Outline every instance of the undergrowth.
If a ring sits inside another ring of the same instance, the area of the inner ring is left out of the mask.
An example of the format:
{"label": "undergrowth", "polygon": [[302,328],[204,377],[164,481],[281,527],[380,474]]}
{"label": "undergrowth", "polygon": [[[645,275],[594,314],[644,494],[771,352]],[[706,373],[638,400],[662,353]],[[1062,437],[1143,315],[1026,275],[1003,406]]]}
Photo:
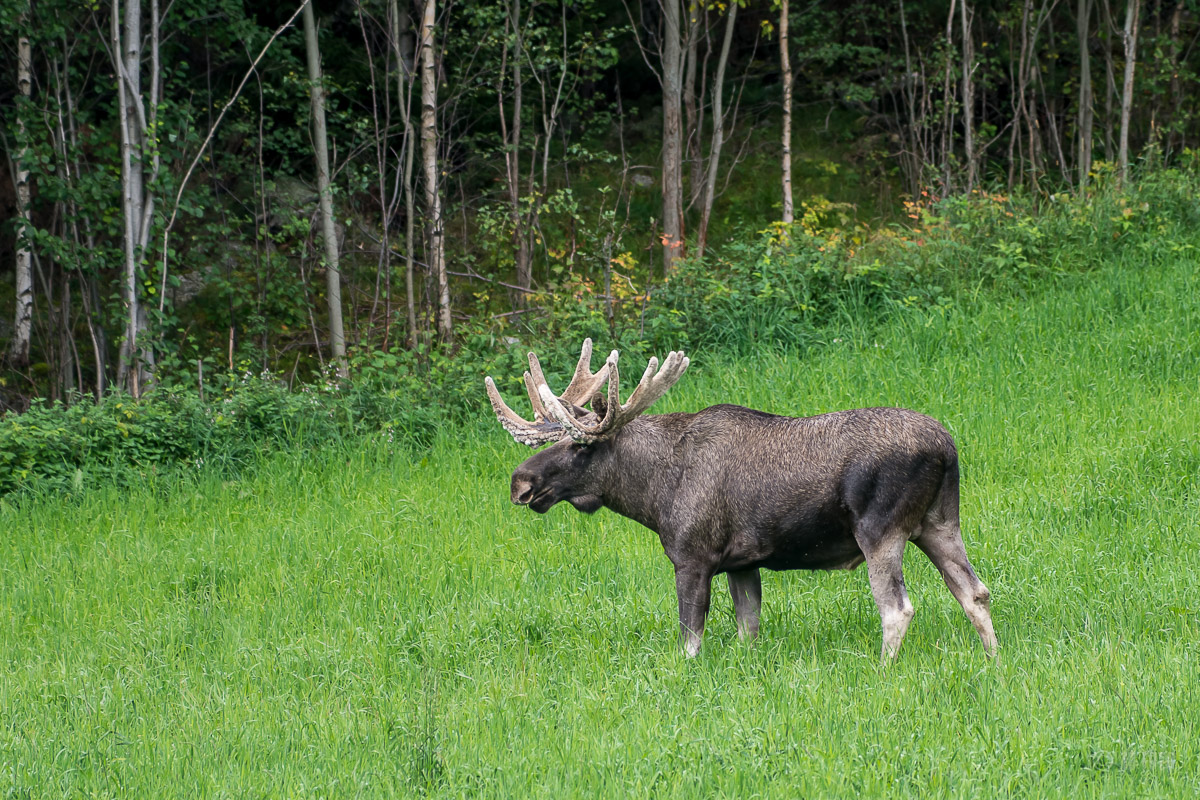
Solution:
{"label": "undergrowth", "polygon": [[796,224],[774,224],[699,258],[684,258],[668,282],[641,284],[615,271],[610,319],[603,286],[584,274],[569,275],[550,293],[530,301],[555,308],[555,313],[476,321],[461,325],[453,347],[359,349],[351,354],[351,381],[339,381],[331,374],[294,392],[280,376],[250,370],[210,372],[205,382],[179,368],[163,368],[160,387],[139,400],[115,392],[94,403],[35,404],[29,413],[0,417],[0,495],[19,490],[77,491],[91,485],[128,483],[210,464],[234,474],[265,452],[352,440],[363,433],[380,434],[405,446],[424,447],[439,427],[475,419],[483,408],[482,375],[493,374],[504,394],[520,396],[525,351],[537,349],[553,382],[567,376],[585,336],[621,350],[633,360],[675,348],[731,358],[768,348],[800,353],[873,328],[906,311],[970,306],[999,292],[1019,300],[1062,278],[1082,275],[1134,249],[1158,256],[1194,257],[1200,225],[1200,155],[1193,153],[1184,168],[1152,170],[1123,190],[1106,164],[1099,164],[1087,192],[1038,196],[981,191],[938,201],[926,195],[906,202],[907,222],[873,229],[852,223],[846,207],[817,198],[803,204]]}

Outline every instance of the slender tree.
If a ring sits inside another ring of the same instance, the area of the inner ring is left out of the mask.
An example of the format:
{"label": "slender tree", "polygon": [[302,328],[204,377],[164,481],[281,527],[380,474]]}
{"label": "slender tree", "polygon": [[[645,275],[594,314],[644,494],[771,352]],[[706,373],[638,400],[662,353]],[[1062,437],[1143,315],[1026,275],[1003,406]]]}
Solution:
{"label": "slender tree", "polygon": [[311,0],[304,5],[303,15],[313,128],[312,132],[317,171],[319,210],[325,259],[327,302],[331,343],[331,358],[340,377],[348,376],[342,311],[339,248],[333,211],[325,111],[325,94],[315,18]]}
{"label": "slender tree", "polygon": [[[505,163],[505,178],[509,199],[516,274],[516,305],[523,306],[532,282],[531,251],[525,216],[521,210],[520,164],[523,93],[524,83],[522,69],[525,53],[520,0],[509,0],[505,23],[505,32],[498,81],[499,118]],[[510,70],[512,83],[511,118],[506,115],[504,84]]]}
{"label": "slender tree", "polygon": [[391,27],[391,38],[397,63],[397,101],[400,108],[404,131],[402,142],[402,175],[398,176],[400,180],[405,204],[406,231],[405,236],[405,266],[406,312],[408,342],[410,349],[417,346],[417,322],[415,308],[414,275],[415,203],[413,189],[413,171],[416,142],[415,130],[412,119],[413,77],[415,73],[414,55],[412,51],[411,38],[407,35],[411,22],[406,2],[402,10],[397,0],[389,0]]}
{"label": "slender tree", "polygon": [[968,10],[967,0],[961,0],[959,5],[962,41],[962,108],[964,127],[964,148],[967,167],[967,191],[975,190],[978,179],[978,157],[976,150],[974,124],[975,110],[974,55],[972,29],[974,12]]}
{"label": "slender tree", "polygon": [[1086,187],[1092,162],[1092,145],[1094,118],[1092,81],[1089,43],[1093,0],[1077,0],[1076,12],[1076,31],[1080,53],[1078,106],[1077,111],[1077,147],[1076,152],[1077,184],[1080,190]]}
{"label": "slender tree", "polygon": [[717,69],[713,84],[712,119],[713,132],[708,161],[705,185],[705,196],[697,241],[698,256],[702,258],[705,250],[719,167],[720,156],[723,143],[725,111],[723,97],[724,78],[739,4],[736,0],[732,0],[728,6],[725,32],[717,64]]}
{"label": "slender tree", "polygon": [[941,171],[942,196],[951,194],[953,183],[951,164],[953,149],[954,103],[952,98],[953,26],[957,0],[951,0],[945,27],[945,43],[946,49],[943,67],[943,112],[941,132]]}
{"label": "slender tree", "polygon": [[422,143],[426,206],[429,229],[429,241],[428,254],[431,270],[436,280],[438,293],[437,328],[440,339],[448,342],[452,337],[452,322],[448,278],[445,261],[444,226],[437,155],[439,142],[437,124],[437,71],[435,53],[436,0],[426,0],[423,11],[420,38],[421,66]]}
{"label": "slender tree", "polygon": [[779,40],[783,98],[782,121],[782,184],[783,202],[782,221],[786,224],[791,224],[794,220],[791,161],[793,78],[790,64],[789,43],[789,0],[780,0],[780,13]]}
{"label": "slender tree", "polygon": [[[685,55],[684,80],[682,94],[685,127],[684,134],[686,156],[688,161],[689,209],[699,200],[703,190],[702,165],[700,142],[703,114],[697,103],[697,74],[701,69],[700,45],[701,33],[707,31],[707,10],[703,0],[688,0],[687,5],[688,22]],[[703,67],[708,66],[705,58]]]}
{"label": "slender tree", "polygon": [[681,80],[683,50],[681,36],[680,0],[660,0],[663,15],[662,70],[663,140],[662,144],[663,252],[663,275],[670,273],[676,260],[682,255],[684,228],[683,211],[681,113],[682,89]]}
{"label": "slender tree", "polygon": [[[120,124],[124,258],[121,292],[126,321],[118,359],[117,381],[137,397],[147,387],[154,365],[153,348],[149,339],[147,310],[140,297],[141,263],[145,257],[154,210],[154,179],[159,166],[156,123],[161,76],[158,54],[159,28],[158,0],[151,0],[151,59],[149,79],[150,93],[149,104],[145,102],[142,85],[143,33],[141,0],[127,0],[122,21],[120,2],[114,0],[110,20],[111,54],[117,77],[119,120]],[[145,170],[147,160],[153,165],[149,182]]]}
{"label": "slender tree", "polygon": [[1137,43],[1141,0],[1128,0],[1126,17],[1122,36],[1125,58],[1124,80],[1121,98],[1121,115],[1118,150],[1118,169],[1120,180],[1123,184],[1128,179],[1129,154],[1129,136],[1131,120]]}
{"label": "slender tree", "polygon": [[33,288],[32,251],[29,239],[31,234],[30,209],[29,132],[25,129],[25,118],[32,92],[32,51],[26,28],[29,23],[29,5],[27,1],[18,18],[17,85],[21,106],[15,115],[16,135],[16,151],[13,158],[13,171],[17,203],[16,258],[15,288],[16,292],[14,331],[8,355],[12,366],[23,368],[29,365],[33,316]]}

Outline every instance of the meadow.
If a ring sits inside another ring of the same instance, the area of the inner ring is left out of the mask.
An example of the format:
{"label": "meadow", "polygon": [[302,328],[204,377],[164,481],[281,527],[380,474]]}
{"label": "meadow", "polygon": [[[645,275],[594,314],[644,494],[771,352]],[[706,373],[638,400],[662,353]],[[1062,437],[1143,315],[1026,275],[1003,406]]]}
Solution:
{"label": "meadow", "polygon": [[1145,247],[1088,274],[1063,277],[1033,291],[898,313],[882,328],[850,326],[804,355],[768,351],[740,360],[692,352],[693,367],[655,411],[690,410],[725,401],[797,416],[871,404],[907,406],[940,418],[957,438],[963,466],[963,534],[975,568],[991,589],[1001,660],[988,661],[971,626],[924,555],[909,547],[904,569],[916,615],[896,663],[879,663],[879,621],[863,569],[848,573],[765,573],[762,636],[754,647],[738,642],[723,576],[717,578],[704,648],[694,661],[679,652],[672,570],[653,534],[607,511],[588,518],[563,504],[542,517],[508,503],[508,475],[530,451],[510,441],[493,419],[441,431],[428,449],[412,450],[379,437],[351,445],[272,455],[236,479],[210,471],[64,497],[33,492],[0,500],[0,797],[896,797],[1180,797],[1200,795],[1200,285],[1195,250],[1164,253]]}

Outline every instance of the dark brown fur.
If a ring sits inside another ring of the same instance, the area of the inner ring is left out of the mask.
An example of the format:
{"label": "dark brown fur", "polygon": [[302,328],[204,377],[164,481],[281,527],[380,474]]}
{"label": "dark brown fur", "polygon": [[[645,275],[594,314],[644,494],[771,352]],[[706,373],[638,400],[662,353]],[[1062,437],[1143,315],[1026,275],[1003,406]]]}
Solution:
{"label": "dark brown fur", "polygon": [[512,473],[511,499],[542,514],[564,499],[588,514],[605,506],[654,530],[675,567],[682,633],[689,656],[698,652],[709,605],[711,578],[727,572],[741,636],[756,636],[762,589],[758,569],[851,569],[866,561],[883,624],[883,656],[895,656],[912,614],[900,567],[904,546],[911,540],[930,557],[974,624],[989,653],[996,651],[987,592],[968,562],[959,531],[959,474],[957,450],[948,432],[936,420],[909,410],[886,408],[858,409],[805,418],[782,417],[731,405],[717,405],[698,412],[645,416],[633,420],[608,439],[587,446],[563,440],[530,457]]}

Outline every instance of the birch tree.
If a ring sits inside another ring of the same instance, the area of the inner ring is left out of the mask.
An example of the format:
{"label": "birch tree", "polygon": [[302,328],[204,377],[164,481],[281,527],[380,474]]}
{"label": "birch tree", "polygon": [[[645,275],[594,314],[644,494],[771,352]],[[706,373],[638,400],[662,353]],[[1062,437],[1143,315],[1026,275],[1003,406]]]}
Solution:
{"label": "birch tree", "polygon": [[702,258],[704,253],[718,174],[720,155],[723,143],[725,111],[723,97],[723,89],[724,79],[738,7],[738,0],[733,0],[728,7],[725,32],[718,60],[717,69],[713,84],[712,119],[713,130],[705,183],[705,194],[697,243],[698,256]]}
{"label": "birch tree", "polygon": [[[523,93],[524,85],[522,66],[525,58],[520,0],[511,0],[506,10],[505,29],[498,85],[499,119],[505,164],[505,180],[509,197],[517,291],[516,304],[521,307],[532,284],[531,251],[525,216],[521,211],[520,165]],[[504,84],[510,68],[512,85],[511,120],[506,118]],[[511,41],[508,35],[511,30]]]}
{"label": "birch tree", "polygon": [[1080,189],[1086,188],[1092,161],[1092,145],[1094,112],[1090,52],[1088,44],[1090,33],[1093,0],[1077,0],[1076,29],[1080,54],[1080,63],[1079,90],[1077,116],[1077,141],[1076,162],[1078,171],[1077,184]]}
{"label": "birch tree", "polygon": [[[117,381],[136,397],[140,395],[150,380],[154,364],[153,346],[149,339],[147,310],[140,297],[141,263],[145,260],[155,207],[154,185],[160,165],[157,141],[157,118],[161,80],[158,48],[160,24],[158,0],[151,0],[149,95],[147,103],[142,89],[143,33],[141,0],[126,0],[122,21],[120,1],[114,0],[110,18],[111,57],[117,76],[119,119],[120,124],[124,260],[121,287],[121,296],[126,317],[124,337],[119,351]],[[148,180],[145,169],[147,159],[152,167]]]}
{"label": "birch tree", "polygon": [[966,0],[962,0],[959,6],[962,41],[962,92],[965,156],[967,164],[967,191],[975,189],[978,178],[978,158],[975,147],[974,116],[975,103],[974,62],[973,40],[971,30],[974,12],[969,12]]}
{"label": "birch tree", "polygon": [[437,159],[438,144],[437,113],[437,71],[435,51],[436,0],[426,0],[423,11],[420,38],[421,65],[422,147],[426,207],[429,230],[428,260],[437,284],[438,298],[437,326],[439,336],[444,342],[452,339],[452,325],[449,288],[445,260],[444,225],[440,189],[440,178]]}
{"label": "birch tree", "polygon": [[406,312],[409,348],[415,348],[417,343],[417,325],[415,309],[414,276],[414,251],[415,203],[413,193],[413,171],[416,140],[412,116],[413,78],[415,71],[411,42],[406,33],[411,23],[407,5],[402,12],[398,0],[389,0],[389,12],[391,27],[391,40],[397,63],[397,101],[400,108],[404,130],[402,142],[402,174],[397,176],[400,181],[405,205],[406,230],[405,235],[405,266]]}
{"label": "birch tree", "polygon": [[782,221],[786,224],[791,224],[794,220],[791,161],[793,76],[791,70],[789,48],[789,0],[780,0],[780,11],[779,40],[783,98],[782,105],[782,192],[783,200]]}
{"label": "birch tree", "polygon": [[348,377],[342,311],[338,240],[333,212],[325,112],[325,98],[316,25],[311,0],[303,9],[307,67],[310,86],[313,143],[316,162],[319,199],[319,211],[325,259],[327,302],[331,343],[331,359],[341,377]]}
{"label": "birch tree", "polygon": [[681,37],[680,0],[660,0],[664,22],[662,47],[661,51],[663,103],[662,166],[663,230],[662,236],[664,276],[669,274],[682,252],[684,228],[683,215],[682,140],[681,132],[683,51]]}
{"label": "birch tree", "polygon": [[32,52],[27,30],[29,22],[29,6],[27,2],[18,17],[17,86],[21,106],[15,115],[17,139],[13,167],[17,204],[15,298],[14,332],[8,355],[10,363],[18,369],[29,365],[33,314],[33,299],[30,206],[29,133],[25,125],[25,113],[31,100],[32,82]]}
{"label": "birch tree", "polygon": [[1137,43],[1141,0],[1128,0],[1126,17],[1122,34],[1125,58],[1124,80],[1121,98],[1121,112],[1118,149],[1118,171],[1120,180],[1123,185],[1128,178],[1129,154],[1129,136],[1132,106]]}

